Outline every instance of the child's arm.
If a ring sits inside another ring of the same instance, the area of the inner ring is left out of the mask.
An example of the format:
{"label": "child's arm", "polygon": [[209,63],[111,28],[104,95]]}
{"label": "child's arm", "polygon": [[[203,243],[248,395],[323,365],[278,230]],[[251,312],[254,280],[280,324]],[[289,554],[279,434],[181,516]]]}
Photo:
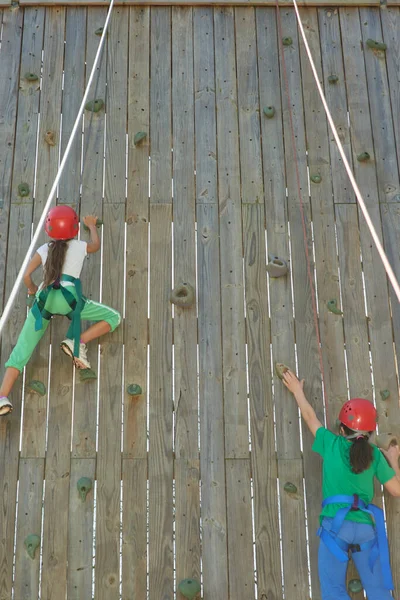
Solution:
{"label": "child's arm", "polygon": [[318,429],[323,426],[317,417],[314,410],[305,397],[303,389],[304,380],[299,381],[295,374],[289,370],[283,374],[283,384],[292,392],[299,407],[303,418],[311,432],[315,436]]}
{"label": "child's arm", "polygon": [[96,225],[97,221],[97,216],[91,215],[87,215],[89,216],[84,217],[83,222],[89,229],[91,237],[90,241],[87,245],[87,253],[93,253],[97,252],[100,248],[100,239],[98,234]]}
{"label": "child's arm", "polygon": [[37,252],[29,262],[23,278],[24,283],[28,289],[28,295],[33,295],[37,293],[38,287],[32,280],[31,276],[34,271],[40,266],[42,262],[41,257]]}

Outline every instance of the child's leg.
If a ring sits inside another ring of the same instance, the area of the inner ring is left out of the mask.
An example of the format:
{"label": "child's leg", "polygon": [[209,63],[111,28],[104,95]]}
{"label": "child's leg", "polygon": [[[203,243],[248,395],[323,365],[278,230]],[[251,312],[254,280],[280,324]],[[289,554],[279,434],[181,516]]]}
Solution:
{"label": "child's leg", "polygon": [[[382,572],[379,557],[371,572],[369,562],[370,550],[365,550],[353,554],[353,560],[359,573],[362,584],[369,600],[393,600],[390,590],[384,589]],[[356,543],[362,544],[372,539],[375,535],[374,528],[370,525],[356,523],[357,531]]]}
{"label": "child's leg", "polygon": [[318,565],[321,594],[322,600],[350,600],[346,587],[346,576],[348,564],[347,562],[340,562],[330,551],[321,540],[320,542],[318,554]]}
{"label": "child's leg", "polygon": [[111,329],[111,325],[104,320],[96,323],[88,328],[81,336],[81,342],[86,344],[94,339],[98,338],[108,333]]}
{"label": "child's leg", "polygon": [[8,397],[20,373],[19,370],[13,367],[7,367],[5,373],[0,389],[0,397]]}
{"label": "child's leg", "polygon": [[81,320],[95,321],[96,323],[88,328],[81,336],[81,341],[86,344],[90,341],[115,330],[121,322],[121,316],[119,312],[103,304],[89,300],[86,300],[84,307],[81,314]]}

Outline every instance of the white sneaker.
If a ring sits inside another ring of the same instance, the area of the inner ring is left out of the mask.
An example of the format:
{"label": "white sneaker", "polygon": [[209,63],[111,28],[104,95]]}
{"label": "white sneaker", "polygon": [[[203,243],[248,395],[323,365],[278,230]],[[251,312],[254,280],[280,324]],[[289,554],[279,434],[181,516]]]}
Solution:
{"label": "white sneaker", "polygon": [[74,364],[77,369],[90,369],[91,367],[90,363],[87,358],[87,347],[85,343],[80,343],[79,357],[75,357],[73,353],[74,349],[74,340],[66,339],[61,342],[60,346],[64,353],[69,356],[73,360]]}
{"label": "white sneaker", "polygon": [[0,397],[0,416],[4,416],[12,412],[13,408],[12,404],[11,403],[7,397],[1,396]]}

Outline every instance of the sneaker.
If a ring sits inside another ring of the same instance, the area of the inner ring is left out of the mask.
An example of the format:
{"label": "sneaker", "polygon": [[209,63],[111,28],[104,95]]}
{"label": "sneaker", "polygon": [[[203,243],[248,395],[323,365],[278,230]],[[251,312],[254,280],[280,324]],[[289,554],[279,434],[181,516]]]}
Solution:
{"label": "sneaker", "polygon": [[0,399],[0,416],[4,416],[12,412],[13,408],[13,407],[11,403],[7,397],[1,396]]}
{"label": "sneaker", "polygon": [[61,342],[60,346],[64,353],[69,356],[73,360],[74,364],[77,369],[90,369],[91,367],[90,363],[87,358],[87,347],[85,343],[80,343],[79,357],[75,357],[73,353],[74,349],[74,340],[66,339]]}

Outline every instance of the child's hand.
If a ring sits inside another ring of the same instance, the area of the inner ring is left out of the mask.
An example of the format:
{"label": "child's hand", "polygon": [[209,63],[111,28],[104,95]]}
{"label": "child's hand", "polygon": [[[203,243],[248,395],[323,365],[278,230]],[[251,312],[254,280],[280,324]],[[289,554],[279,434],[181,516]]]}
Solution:
{"label": "child's hand", "polygon": [[382,453],[384,454],[388,461],[391,465],[399,463],[398,462],[398,461],[400,454],[400,450],[399,445],[391,445],[388,450],[383,450],[385,449],[381,448]]}
{"label": "child's hand", "polygon": [[83,218],[83,223],[89,228],[96,225],[98,218],[97,216],[93,215],[89,215]]}
{"label": "child's hand", "polygon": [[33,296],[37,293],[38,289],[38,286],[34,284],[32,284],[28,289],[27,291],[29,296]]}
{"label": "child's hand", "polygon": [[304,380],[299,380],[296,376],[291,370],[287,370],[283,375],[282,381],[289,391],[295,394],[300,391],[303,391]]}

